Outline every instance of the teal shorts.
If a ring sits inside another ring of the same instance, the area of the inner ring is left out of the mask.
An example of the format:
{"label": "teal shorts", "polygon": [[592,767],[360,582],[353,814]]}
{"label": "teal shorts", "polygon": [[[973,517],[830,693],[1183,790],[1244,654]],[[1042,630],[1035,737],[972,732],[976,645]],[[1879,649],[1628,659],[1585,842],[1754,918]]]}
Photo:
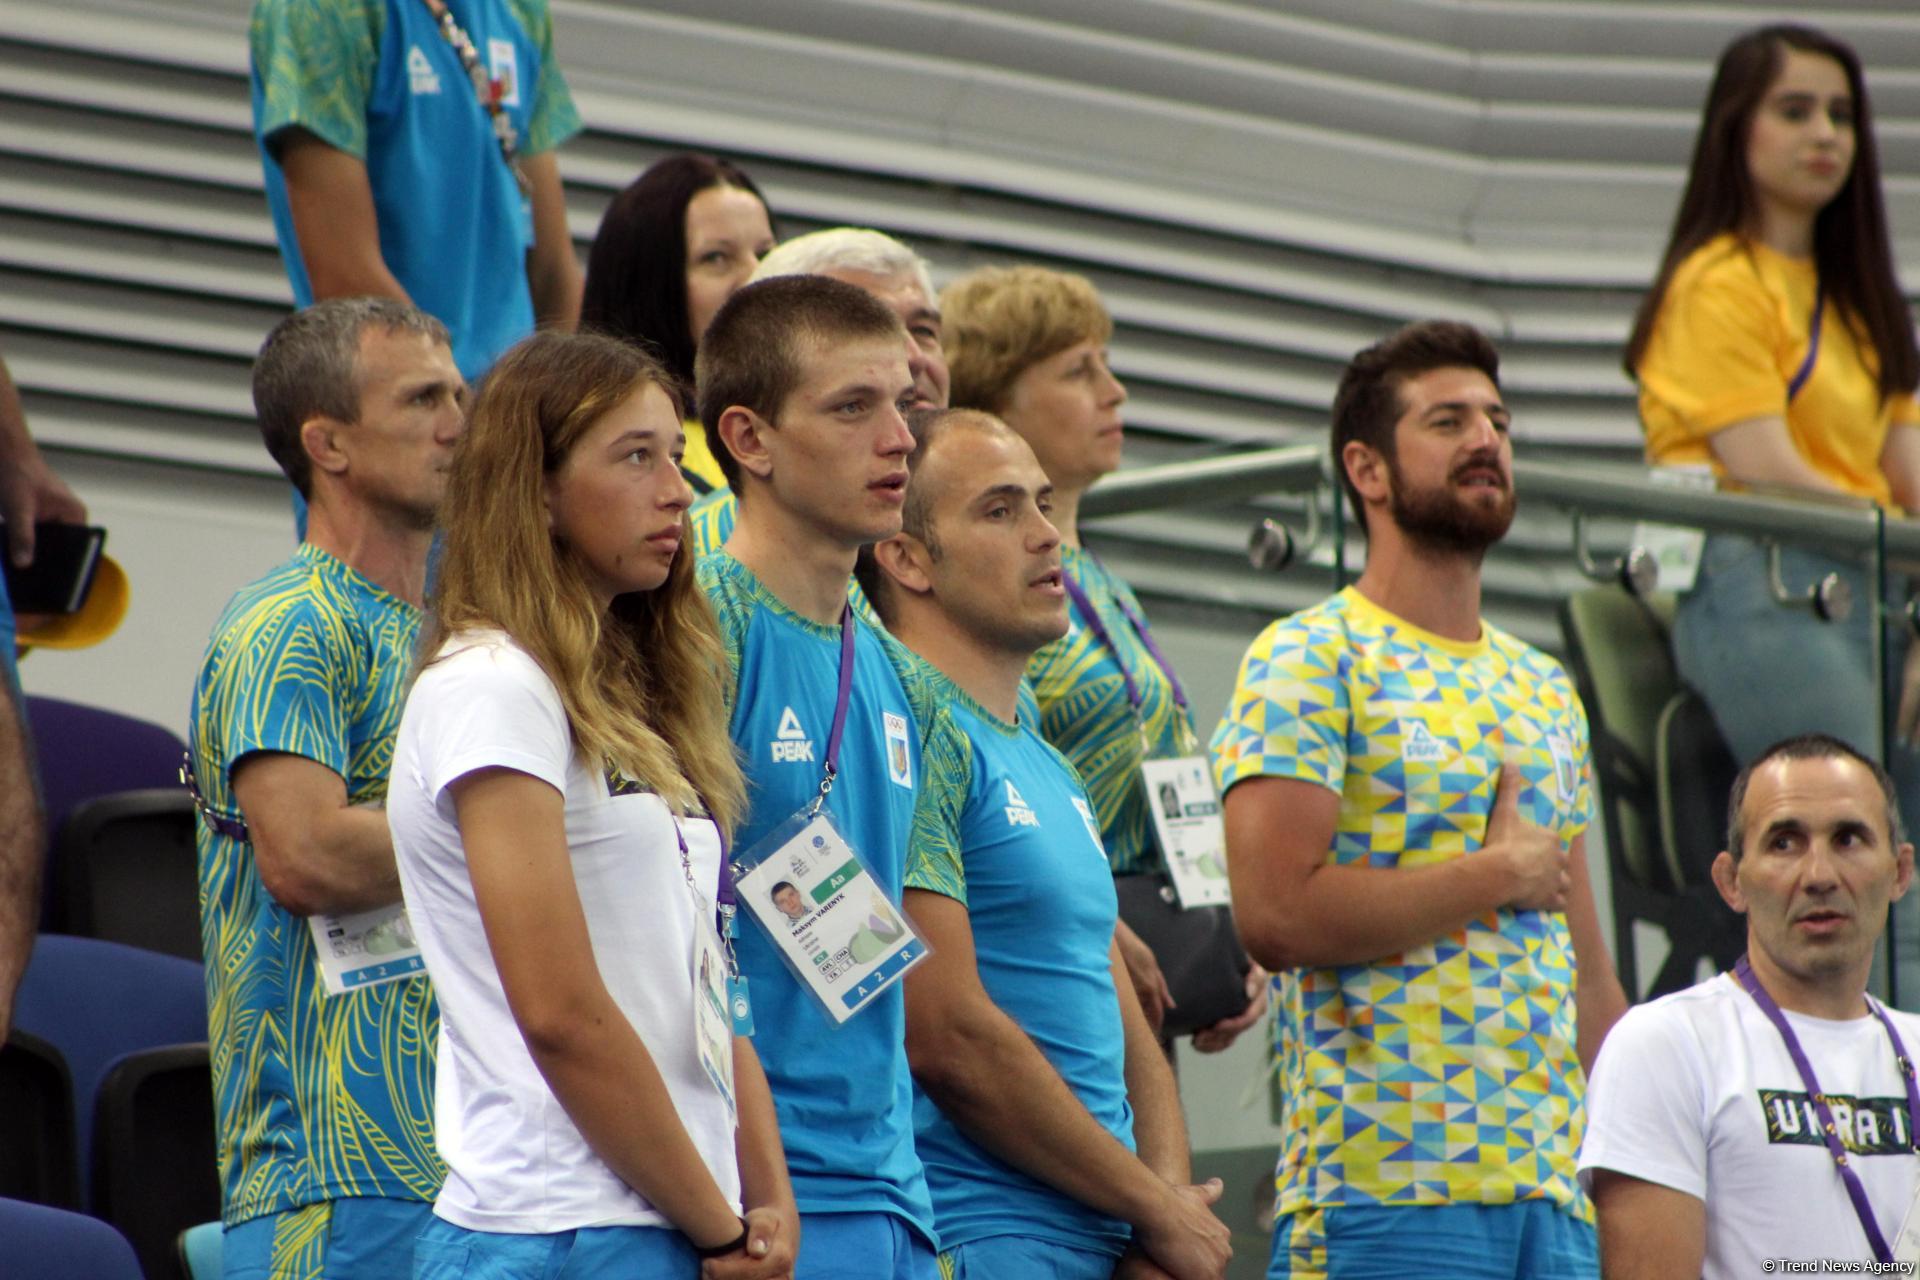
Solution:
{"label": "teal shorts", "polygon": [[1535,1199],[1504,1205],[1467,1204],[1420,1207],[1368,1205],[1305,1210],[1278,1218],[1267,1280],[1406,1280],[1410,1276],[1444,1276],[1452,1280],[1599,1280],[1596,1233],[1593,1226],[1549,1201]]}
{"label": "teal shorts", "polygon": [[278,1213],[262,1215],[224,1230],[222,1240],[222,1274],[225,1280],[411,1280],[414,1240],[433,1218],[429,1202],[375,1197],[357,1197],[316,1203]]}
{"label": "teal shorts", "polygon": [[622,1226],[587,1228],[547,1234],[518,1234],[472,1231],[435,1217],[421,1231],[413,1249],[413,1280],[697,1280],[701,1263],[695,1250],[680,1232],[660,1227]]}
{"label": "teal shorts", "polygon": [[942,1280],[1001,1280],[1015,1276],[1023,1280],[1110,1280],[1120,1257],[1115,1253],[1084,1249],[1045,1240],[1019,1236],[994,1236],[958,1245],[939,1255]]}
{"label": "teal shorts", "polygon": [[795,1269],[795,1280],[939,1280],[938,1264],[933,1246],[903,1219],[893,1214],[875,1211],[848,1213],[803,1213],[801,1217],[801,1250]]}

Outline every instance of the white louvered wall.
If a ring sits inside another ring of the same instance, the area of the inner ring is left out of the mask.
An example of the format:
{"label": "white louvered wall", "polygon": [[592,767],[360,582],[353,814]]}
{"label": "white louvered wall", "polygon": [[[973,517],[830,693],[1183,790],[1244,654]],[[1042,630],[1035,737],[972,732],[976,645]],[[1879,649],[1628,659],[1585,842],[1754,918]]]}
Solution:
{"label": "white louvered wall", "polygon": [[[668,0],[642,5],[553,0],[562,59],[590,129],[562,154],[575,233],[585,247],[607,198],[663,150],[689,145],[724,150],[756,175],[787,233],[840,222],[876,224],[918,244],[944,277],[978,263],[1026,257],[1088,273],[1117,317],[1114,363],[1131,390],[1132,464],[1192,456],[1226,446],[1319,440],[1336,370],[1357,347],[1409,318],[1447,314],[1477,321],[1501,339],[1520,437],[1529,456],[1633,461],[1638,449],[1630,391],[1616,364],[1627,318],[1664,235],[1713,55],[1733,30],[1802,6],[1446,0],[1301,0],[1281,5],[1168,0]],[[114,550],[134,568],[139,641],[33,660],[29,686],[80,693],[175,722],[211,615],[234,585],[285,552],[282,490],[251,426],[246,381],[250,353],[287,302],[248,129],[243,0],[7,0],[0,12],[0,340],[39,438],[115,520]],[[1159,513],[1113,522],[1096,540],[1192,652],[1200,691],[1224,695],[1228,662],[1267,615],[1325,592],[1324,572],[1254,577],[1240,553],[1252,510]],[[1920,13],[1887,0],[1819,14],[1866,53],[1903,261],[1920,257]],[[1529,638],[1556,644],[1549,605],[1574,582],[1564,518],[1534,509],[1489,567],[1489,612]]]}

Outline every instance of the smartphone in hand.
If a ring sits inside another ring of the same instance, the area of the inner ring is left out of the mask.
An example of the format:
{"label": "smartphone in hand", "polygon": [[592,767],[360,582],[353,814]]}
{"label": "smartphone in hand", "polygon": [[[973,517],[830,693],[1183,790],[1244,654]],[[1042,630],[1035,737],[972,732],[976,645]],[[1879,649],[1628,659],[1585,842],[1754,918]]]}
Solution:
{"label": "smartphone in hand", "polygon": [[4,559],[4,575],[8,595],[15,614],[73,614],[85,603],[101,558],[107,533],[103,527],[47,522],[36,524],[34,560],[25,568],[16,567],[4,554],[4,524],[0,524],[0,559]]}

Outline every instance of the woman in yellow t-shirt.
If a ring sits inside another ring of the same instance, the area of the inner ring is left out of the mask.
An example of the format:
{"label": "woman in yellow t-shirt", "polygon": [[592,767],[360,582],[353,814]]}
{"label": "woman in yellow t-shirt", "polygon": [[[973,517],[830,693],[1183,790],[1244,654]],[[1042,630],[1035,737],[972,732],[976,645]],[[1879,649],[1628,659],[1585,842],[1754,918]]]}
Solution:
{"label": "woman in yellow t-shirt", "polygon": [[[1811,28],[1781,25],[1750,31],[1727,46],[1709,92],[1689,178],[1662,267],[1636,318],[1626,354],[1626,369],[1637,379],[1649,461],[1656,465],[1707,464],[1725,487],[1769,486],[1869,500],[1895,512],[1920,509],[1920,417],[1912,397],[1920,366],[1909,312],[1894,274],[1868,99],[1858,59],[1847,45]],[[1783,578],[1798,589],[1833,571],[1851,582],[1858,605],[1846,623],[1826,623],[1770,599],[1766,548],[1752,539],[1716,534],[1708,539],[1696,585],[1681,598],[1673,642],[1680,673],[1705,696],[1737,757],[1749,760],[1772,742],[1797,732],[1828,731],[1874,753],[1883,713],[1871,661],[1872,587],[1863,564],[1789,546],[1783,553]],[[1920,799],[1920,759],[1901,749],[1889,760],[1908,799]],[[1904,629],[1889,629],[1896,674],[1906,645]],[[1903,708],[1900,737],[1910,734],[1911,706]]]}
{"label": "woman in yellow t-shirt", "polygon": [[699,339],[723,303],[748,280],[756,264],[776,243],[767,204],[752,180],[731,162],[710,156],[679,152],[654,163],[609,204],[591,247],[581,309],[580,326],[639,343],[666,365],[688,410],[683,470],[698,495],[726,485],[694,408],[694,358]]}

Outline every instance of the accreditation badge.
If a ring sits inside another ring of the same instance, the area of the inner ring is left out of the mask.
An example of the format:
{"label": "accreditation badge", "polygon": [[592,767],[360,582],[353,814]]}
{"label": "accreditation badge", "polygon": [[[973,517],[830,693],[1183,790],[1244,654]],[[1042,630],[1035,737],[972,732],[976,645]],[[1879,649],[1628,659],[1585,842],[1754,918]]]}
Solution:
{"label": "accreditation badge", "polygon": [[1907,1274],[1911,1275],[1920,1272],[1920,1180],[1916,1180],[1914,1197],[1907,1210],[1898,1235],[1892,1243],[1893,1262],[1907,1264]]}
{"label": "accreditation badge", "polygon": [[845,1022],[874,1000],[928,954],[926,943],[914,932],[900,906],[890,898],[834,824],[827,809],[811,807],[793,815],[750,848],[734,856],[736,899],[766,934],[789,969],[837,1025]]}
{"label": "accreditation badge", "polygon": [[307,924],[316,949],[321,978],[327,995],[333,997],[407,978],[424,971],[424,961],[402,903],[345,915],[317,915],[308,917]]}
{"label": "accreditation badge", "polygon": [[1205,756],[1195,755],[1142,761],[1141,778],[1155,836],[1182,909],[1231,904],[1225,859],[1225,836],[1221,806]]}
{"label": "accreditation badge", "polygon": [[737,1126],[737,1110],[734,1075],[733,1042],[734,1019],[729,1009],[728,974],[724,952],[709,909],[696,893],[691,893],[695,906],[695,926],[689,965],[694,982],[694,1020],[695,1042],[702,1067],[727,1104],[730,1122]]}

